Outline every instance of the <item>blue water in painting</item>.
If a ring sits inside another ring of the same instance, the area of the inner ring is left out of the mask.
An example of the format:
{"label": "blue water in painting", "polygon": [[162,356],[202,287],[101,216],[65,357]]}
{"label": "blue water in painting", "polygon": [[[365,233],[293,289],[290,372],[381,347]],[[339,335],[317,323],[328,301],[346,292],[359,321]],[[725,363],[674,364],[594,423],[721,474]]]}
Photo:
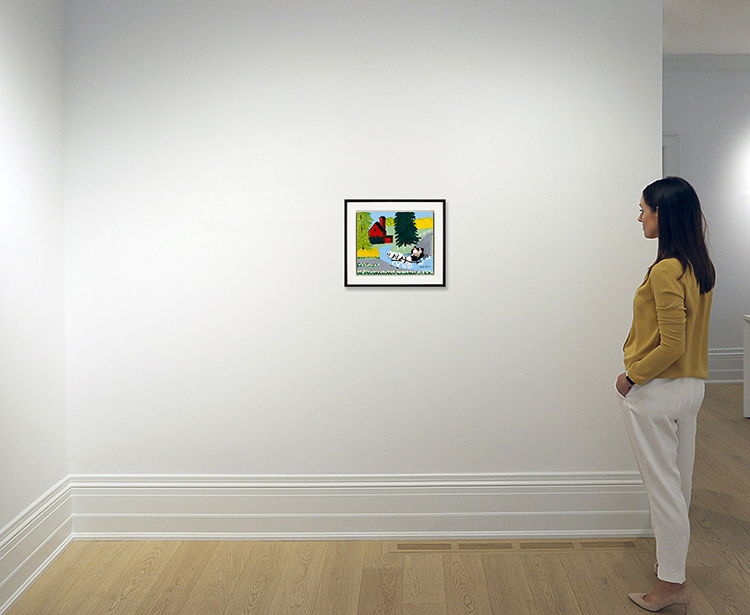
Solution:
{"label": "blue water in painting", "polygon": [[400,261],[393,261],[385,255],[393,248],[393,244],[385,244],[379,248],[379,258],[386,263],[397,268],[407,270],[418,271],[433,272],[433,259],[431,255],[417,263],[412,263]]}

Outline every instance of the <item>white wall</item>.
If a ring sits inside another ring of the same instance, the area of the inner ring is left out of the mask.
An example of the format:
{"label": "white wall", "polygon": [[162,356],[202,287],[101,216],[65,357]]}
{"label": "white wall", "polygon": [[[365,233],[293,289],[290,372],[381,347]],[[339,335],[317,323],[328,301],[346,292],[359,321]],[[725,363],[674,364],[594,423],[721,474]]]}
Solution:
{"label": "white wall", "polygon": [[0,0],[0,531],[52,487],[68,476],[64,337],[64,208],[63,23],[64,3],[39,0]]}
{"label": "white wall", "polygon": [[709,344],[716,367],[714,377],[727,380],[742,380],[742,315],[750,313],[750,279],[747,274],[750,267],[750,212],[750,56],[672,56],[666,58],[664,74],[664,133],[678,136],[680,173],[693,183],[700,197],[708,221],[711,253],[717,269],[717,284],[714,295]]}
{"label": "white wall", "polygon": [[67,480],[69,474],[66,403],[64,283],[64,66],[64,1],[37,0],[0,0],[0,613],[4,611],[66,543],[72,530]]}
{"label": "white wall", "polygon": [[[612,382],[621,369],[621,347],[630,323],[632,295],[655,251],[636,223],[640,190],[659,175],[661,122],[661,11],[659,1],[582,0],[575,3],[387,0],[352,2],[247,2],[71,0],[68,13],[67,240],[71,462],[73,475],[364,475],[636,471],[620,418]],[[345,289],[343,285],[343,202],[345,198],[446,198],[448,202],[447,289]]]}

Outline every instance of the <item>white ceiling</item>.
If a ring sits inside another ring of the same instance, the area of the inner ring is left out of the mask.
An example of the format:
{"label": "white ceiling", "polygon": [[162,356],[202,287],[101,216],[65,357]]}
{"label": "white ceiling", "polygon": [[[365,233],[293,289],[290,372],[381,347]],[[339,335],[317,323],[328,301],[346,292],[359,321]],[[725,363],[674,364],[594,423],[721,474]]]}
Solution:
{"label": "white ceiling", "polygon": [[664,54],[750,54],[750,0],[663,0]]}

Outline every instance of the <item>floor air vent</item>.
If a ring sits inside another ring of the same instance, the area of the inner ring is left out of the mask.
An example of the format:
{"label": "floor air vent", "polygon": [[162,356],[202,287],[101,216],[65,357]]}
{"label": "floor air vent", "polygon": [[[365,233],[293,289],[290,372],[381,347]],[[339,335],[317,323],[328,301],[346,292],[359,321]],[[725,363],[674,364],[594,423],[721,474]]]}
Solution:
{"label": "floor air vent", "polygon": [[654,551],[653,539],[645,539],[620,540],[612,539],[590,540],[515,540],[493,541],[459,541],[431,542],[425,541],[395,542],[389,543],[389,552],[394,553],[511,553],[534,552],[580,552],[603,551]]}

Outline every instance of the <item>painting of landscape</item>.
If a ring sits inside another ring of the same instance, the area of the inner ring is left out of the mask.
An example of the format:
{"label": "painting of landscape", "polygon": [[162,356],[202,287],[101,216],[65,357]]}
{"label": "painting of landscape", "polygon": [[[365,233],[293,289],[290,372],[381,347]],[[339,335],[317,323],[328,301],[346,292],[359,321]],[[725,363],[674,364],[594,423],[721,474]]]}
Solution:
{"label": "painting of landscape", "polygon": [[419,285],[444,286],[442,266],[444,259],[444,201],[351,201],[345,201],[345,285]]}

